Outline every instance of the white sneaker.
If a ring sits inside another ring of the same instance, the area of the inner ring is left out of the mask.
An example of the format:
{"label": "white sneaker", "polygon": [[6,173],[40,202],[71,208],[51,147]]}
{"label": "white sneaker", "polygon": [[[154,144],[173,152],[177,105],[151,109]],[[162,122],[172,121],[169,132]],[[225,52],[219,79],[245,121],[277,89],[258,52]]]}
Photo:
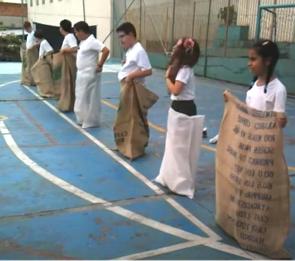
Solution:
{"label": "white sneaker", "polygon": [[219,134],[217,134],[217,135],[210,139],[209,142],[211,144],[216,144],[218,142]]}

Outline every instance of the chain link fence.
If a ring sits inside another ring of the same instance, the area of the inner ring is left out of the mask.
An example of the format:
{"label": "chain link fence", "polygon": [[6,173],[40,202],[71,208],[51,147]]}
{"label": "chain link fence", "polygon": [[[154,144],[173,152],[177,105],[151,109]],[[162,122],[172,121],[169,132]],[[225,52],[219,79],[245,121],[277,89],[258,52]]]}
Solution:
{"label": "chain link fence", "polygon": [[[170,52],[177,39],[184,36],[191,36],[197,39],[201,48],[201,58],[196,70],[197,74],[210,77],[232,81],[245,84],[249,82],[250,76],[248,72],[245,59],[248,53],[248,48],[252,46],[256,35],[258,7],[262,5],[295,4],[295,0],[113,0],[113,27],[124,21],[130,21],[135,25],[138,33],[138,38],[153,59],[155,67],[164,67],[165,56]],[[260,23],[260,38],[274,39],[282,50],[283,58],[295,60],[295,8],[272,9],[262,12]],[[123,55],[116,36],[114,32],[113,39],[113,53],[116,58]],[[284,77],[284,71],[280,74]],[[231,59],[235,58],[234,63]]]}

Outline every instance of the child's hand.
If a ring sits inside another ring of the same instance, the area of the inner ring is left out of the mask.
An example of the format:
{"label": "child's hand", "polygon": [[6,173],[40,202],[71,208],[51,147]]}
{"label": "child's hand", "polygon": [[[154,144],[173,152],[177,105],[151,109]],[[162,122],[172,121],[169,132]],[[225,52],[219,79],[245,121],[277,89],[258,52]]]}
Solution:
{"label": "child's hand", "polygon": [[284,128],[287,124],[287,117],[280,117],[276,119],[277,121],[277,123],[280,128]]}
{"label": "child's hand", "polygon": [[228,97],[229,91],[227,90],[225,90],[223,94],[224,100],[224,102],[228,102]]}

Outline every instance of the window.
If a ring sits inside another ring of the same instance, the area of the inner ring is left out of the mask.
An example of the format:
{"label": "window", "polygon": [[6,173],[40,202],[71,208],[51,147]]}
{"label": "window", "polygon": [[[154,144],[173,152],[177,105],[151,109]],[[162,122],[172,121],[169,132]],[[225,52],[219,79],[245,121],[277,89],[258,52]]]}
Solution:
{"label": "window", "polygon": [[36,4],[38,7],[39,4],[39,0],[36,0]]}
{"label": "window", "polygon": [[45,4],[45,0],[42,0],[42,4]]}
{"label": "window", "polygon": [[32,8],[33,4],[33,0],[30,0],[30,5]]}

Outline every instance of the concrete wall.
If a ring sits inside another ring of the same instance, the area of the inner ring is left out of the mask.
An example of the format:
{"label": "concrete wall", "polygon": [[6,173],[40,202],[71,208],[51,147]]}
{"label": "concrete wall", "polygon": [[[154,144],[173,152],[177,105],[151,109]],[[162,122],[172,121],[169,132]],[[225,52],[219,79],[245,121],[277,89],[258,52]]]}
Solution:
{"label": "concrete wall", "polygon": [[[83,1],[73,0],[41,0],[37,1],[36,0],[32,1],[28,1],[28,16],[30,21],[54,26],[59,26],[59,22],[63,19],[69,19],[73,24],[79,21],[83,20]],[[84,0],[85,6],[86,22],[90,25],[97,26],[97,39],[104,40],[106,36],[107,36],[111,29],[111,0]],[[106,42],[106,46],[110,47],[110,37]]]}
{"label": "concrete wall", "polygon": [[23,22],[22,17],[27,17],[27,6],[25,5],[16,4],[12,3],[8,3],[0,2],[0,21],[4,27],[13,28],[22,28],[22,24]]}

